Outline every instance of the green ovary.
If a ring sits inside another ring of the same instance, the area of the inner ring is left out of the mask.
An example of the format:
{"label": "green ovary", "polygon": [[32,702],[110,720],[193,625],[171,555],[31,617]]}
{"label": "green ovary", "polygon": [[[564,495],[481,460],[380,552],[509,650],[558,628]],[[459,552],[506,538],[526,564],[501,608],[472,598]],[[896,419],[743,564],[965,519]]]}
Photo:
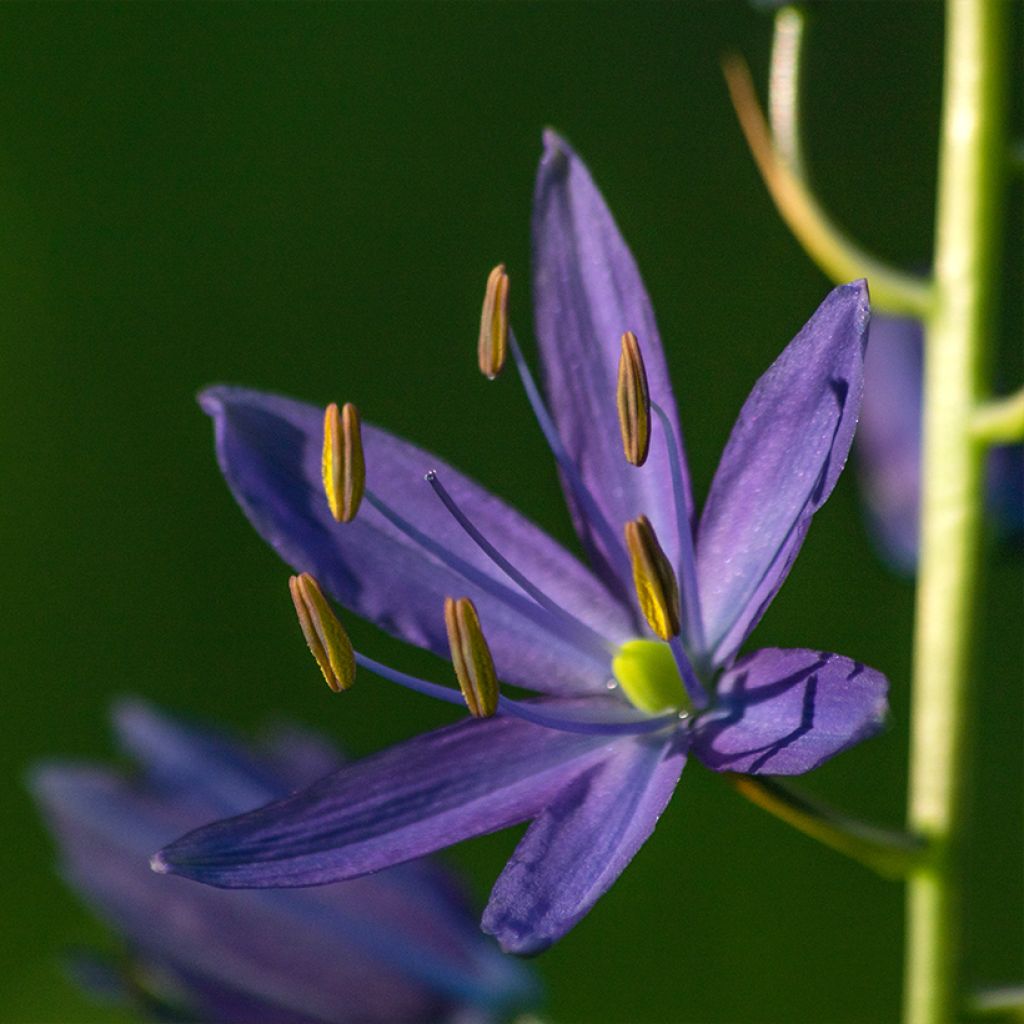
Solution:
{"label": "green ovary", "polygon": [[628,641],[619,648],[612,661],[612,671],[623,691],[635,707],[649,713],[656,714],[676,710],[690,710],[690,704],[672,652],[667,643],[651,640],[638,639]]}

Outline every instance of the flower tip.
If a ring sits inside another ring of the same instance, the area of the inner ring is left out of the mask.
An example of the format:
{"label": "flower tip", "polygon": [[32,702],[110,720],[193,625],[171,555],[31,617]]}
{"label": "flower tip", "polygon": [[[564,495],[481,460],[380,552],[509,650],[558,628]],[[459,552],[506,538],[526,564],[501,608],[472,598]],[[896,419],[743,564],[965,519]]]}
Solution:
{"label": "flower tip", "polygon": [[225,407],[224,394],[225,390],[222,386],[216,385],[202,389],[196,396],[197,403],[203,412],[212,418],[216,418],[224,412]]}
{"label": "flower tip", "polygon": [[572,149],[564,137],[553,128],[549,126],[543,130],[542,139],[544,152],[542,162],[549,167],[558,168],[566,167],[574,154]]}
{"label": "flower tip", "polygon": [[149,865],[152,872],[163,875],[168,875],[173,873],[173,868],[166,858],[163,851],[158,851],[151,856],[149,860]]}

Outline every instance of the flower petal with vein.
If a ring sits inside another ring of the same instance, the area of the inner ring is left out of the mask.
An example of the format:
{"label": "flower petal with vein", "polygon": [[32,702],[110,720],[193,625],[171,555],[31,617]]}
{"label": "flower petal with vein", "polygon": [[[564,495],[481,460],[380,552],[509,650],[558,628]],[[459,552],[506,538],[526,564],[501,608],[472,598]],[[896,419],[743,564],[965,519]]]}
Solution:
{"label": "flower petal with vein", "polygon": [[[363,425],[367,490],[358,516],[348,525],[333,520],[321,485],[322,410],[291,399],[227,386],[205,391],[200,402],[214,421],[218,459],[229,486],[251,522],[295,571],[311,574],[338,603],[405,640],[448,658],[444,599],[468,598],[475,608],[500,681],[535,691],[533,699],[499,698],[495,716],[467,719],[358,761],[294,796],[187,835],[156,855],[153,867],[221,887],[309,886],[357,876],[521,821],[531,823],[493,890],[482,924],[510,951],[535,954],[566,933],[593,906],[647,839],[671,797],[689,754],[713,770],[783,775],[803,773],[879,730],[885,717],[887,682],[881,674],[850,658],[815,650],[764,649],[736,658],[793,564],[814,514],[831,493],[848,455],[860,404],[869,307],[864,282],[836,288],[757,383],[740,412],[700,515],[694,504],[677,413],[654,315],[634,259],[584,164],[561,138],[548,132],[536,184],[533,221],[535,322],[547,392],[545,405],[510,328],[508,348],[560,470],[570,513],[590,565],[585,565],[510,507],[431,454],[372,425]],[[645,365],[651,429],[649,454],[641,467],[627,462],[615,406],[621,338],[635,334]],[[459,690],[410,677],[355,652],[358,664],[424,692],[461,704]]]}
{"label": "flower petal with vein", "polygon": [[[499,1020],[537,997],[530,974],[483,939],[454,879],[432,863],[419,861],[367,878],[309,891],[221,892],[148,871],[147,858],[153,847],[202,822],[257,807],[339,767],[342,761],[322,741],[294,730],[280,731],[260,754],[207,730],[179,722],[135,700],[116,708],[113,721],[121,744],[143,767],[136,778],[90,764],[50,763],[35,768],[31,786],[59,842],[66,880],[126,939],[128,959],[101,972],[107,986],[157,1019],[278,1024],[369,1024]],[[88,961],[93,988],[98,970]]]}

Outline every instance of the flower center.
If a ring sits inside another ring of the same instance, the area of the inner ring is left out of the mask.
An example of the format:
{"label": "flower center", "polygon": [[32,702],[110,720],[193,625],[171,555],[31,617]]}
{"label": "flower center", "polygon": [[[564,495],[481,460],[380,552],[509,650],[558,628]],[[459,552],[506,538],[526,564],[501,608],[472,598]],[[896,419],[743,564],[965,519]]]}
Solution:
{"label": "flower center", "polygon": [[692,707],[670,646],[665,642],[643,639],[634,639],[626,642],[619,647],[612,660],[612,671],[623,691],[633,705],[650,714],[684,710],[691,711]]}

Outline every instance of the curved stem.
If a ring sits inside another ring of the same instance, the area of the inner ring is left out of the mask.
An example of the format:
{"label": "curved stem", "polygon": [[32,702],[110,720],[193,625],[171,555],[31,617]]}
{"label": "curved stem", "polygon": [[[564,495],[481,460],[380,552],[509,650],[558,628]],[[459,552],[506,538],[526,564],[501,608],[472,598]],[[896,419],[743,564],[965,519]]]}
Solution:
{"label": "curved stem", "polygon": [[773,141],[777,152],[799,178],[805,178],[804,160],[801,136],[801,118],[800,109],[802,60],[806,15],[797,6],[785,6],[775,14],[769,78],[768,109]]}
{"label": "curved stem", "polygon": [[800,174],[780,155],[757,99],[746,63],[736,55],[723,59],[723,70],[737,117],[758,168],[778,211],[807,253],[834,282],[843,283],[867,277],[871,288],[873,306],[886,312],[924,317],[930,311],[932,290],[929,282],[891,267],[864,250],[838,228],[818,203]]}
{"label": "curved stem", "polygon": [[1001,191],[1006,149],[1002,104],[1007,5],[999,0],[947,0],[945,75],[940,150],[934,309],[927,320],[920,569],[916,614],[908,826],[929,840],[933,856],[912,873],[908,883],[905,1024],[950,1024],[956,1016],[960,960],[960,843],[964,832],[966,753],[970,704],[970,658],[977,587],[982,496],[982,447],[971,437],[971,418],[979,398],[986,393],[984,350],[993,326]]}
{"label": "curved stem", "polygon": [[886,878],[904,878],[925,854],[925,845],[919,837],[907,833],[882,828],[850,817],[816,799],[799,792],[776,779],[726,773],[722,776],[739,793],[751,802],[814,839],[859,862]]}

